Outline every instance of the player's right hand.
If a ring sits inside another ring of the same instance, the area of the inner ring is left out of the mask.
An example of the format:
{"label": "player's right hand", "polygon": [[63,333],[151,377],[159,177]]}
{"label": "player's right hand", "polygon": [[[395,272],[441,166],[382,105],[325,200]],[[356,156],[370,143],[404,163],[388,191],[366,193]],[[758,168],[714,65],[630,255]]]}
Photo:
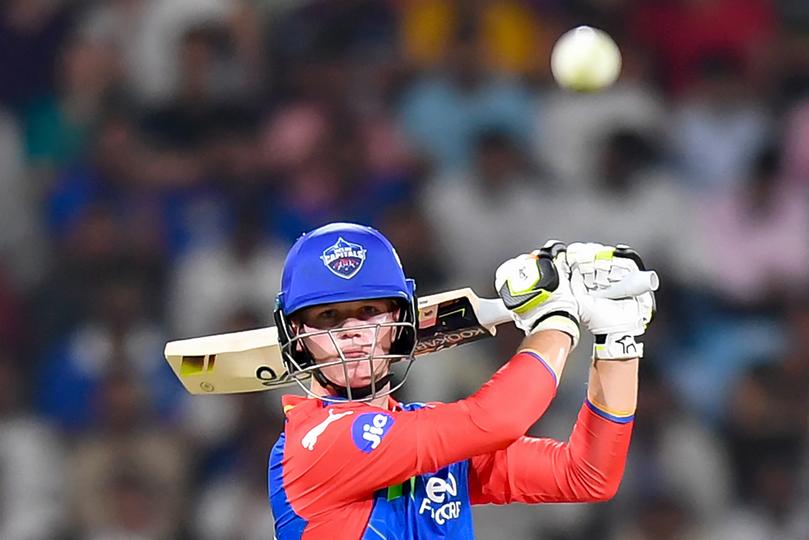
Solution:
{"label": "player's right hand", "polygon": [[544,330],[554,329],[567,333],[572,339],[571,351],[577,344],[580,336],[578,315],[579,307],[570,287],[569,272],[565,254],[566,247],[563,243],[553,240],[546,243],[541,249],[507,260],[498,267],[495,274],[495,288],[506,307],[510,310],[516,325],[528,335]]}
{"label": "player's right hand", "polygon": [[643,344],[638,341],[652,319],[655,311],[655,297],[651,290],[635,296],[613,299],[604,296],[603,292],[633,273],[646,270],[638,253],[626,245],[608,246],[596,243],[571,243],[567,251],[567,260],[571,269],[571,286],[580,308],[580,320],[595,337],[594,358],[600,360],[626,360],[643,356]]}

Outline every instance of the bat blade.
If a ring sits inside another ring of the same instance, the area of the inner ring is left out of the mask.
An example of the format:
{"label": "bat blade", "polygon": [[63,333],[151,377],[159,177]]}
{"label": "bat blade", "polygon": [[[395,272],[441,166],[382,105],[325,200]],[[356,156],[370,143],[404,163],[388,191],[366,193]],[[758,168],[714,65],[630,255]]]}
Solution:
{"label": "bat blade", "polygon": [[176,375],[191,394],[219,394],[248,392],[266,390],[287,385],[291,382],[283,365],[276,327],[269,327],[260,329],[167,342],[164,352],[165,357]]}

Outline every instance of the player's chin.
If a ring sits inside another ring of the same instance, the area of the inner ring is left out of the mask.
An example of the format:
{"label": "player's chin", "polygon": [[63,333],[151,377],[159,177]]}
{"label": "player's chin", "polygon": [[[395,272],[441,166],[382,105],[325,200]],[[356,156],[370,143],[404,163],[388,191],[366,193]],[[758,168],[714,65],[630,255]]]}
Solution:
{"label": "player's chin", "polygon": [[[344,371],[342,366],[333,366],[327,369],[331,372],[326,374],[329,379],[342,386],[350,386],[355,387],[370,386],[372,379],[378,380],[387,374],[389,370],[389,360],[377,360],[373,361],[373,371],[368,360],[360,360],[355,363],[349,362]],[[346,379],[351,382],[346,385]],[[348,377],[345,376],[347,371]]]}
{"label": "player's chin", "polygon": [[361,381],[370,383],[372,377],[378,379],[383,376],[388,372],[388,360],[377,360],[373,362],[373,368],[367,361],[358,363],[355,370],[349,369],[350,377],[352,381]]}

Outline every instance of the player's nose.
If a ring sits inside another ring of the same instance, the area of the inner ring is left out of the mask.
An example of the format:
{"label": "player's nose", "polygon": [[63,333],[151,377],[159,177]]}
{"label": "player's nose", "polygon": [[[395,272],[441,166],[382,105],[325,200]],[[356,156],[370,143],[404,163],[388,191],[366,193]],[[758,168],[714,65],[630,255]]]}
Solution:
{"label": "player's nose", "polygon": [[373,336],[374,332],[374,328],[369,328],[368,322],[360,319],[351,317],[352,318],[346,318],[339,330],[339,336],[342,338],[352,338],[364,336]]}

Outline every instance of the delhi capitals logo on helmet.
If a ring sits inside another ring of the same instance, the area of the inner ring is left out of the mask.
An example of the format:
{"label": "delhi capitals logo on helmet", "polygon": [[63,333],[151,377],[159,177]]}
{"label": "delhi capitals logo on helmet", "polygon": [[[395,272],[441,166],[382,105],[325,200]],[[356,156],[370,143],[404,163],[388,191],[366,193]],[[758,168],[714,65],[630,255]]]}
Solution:
{"label": "delhi capitals logo on helmet", "polygon": [[366,258],[366,249],[362,246],[358,244],[345,241],[341,236],[335,244],[325,250],[321,256],[321,259],[326,267],[333,273],[339,277],[346,279],[351,279],[359,272]]}

